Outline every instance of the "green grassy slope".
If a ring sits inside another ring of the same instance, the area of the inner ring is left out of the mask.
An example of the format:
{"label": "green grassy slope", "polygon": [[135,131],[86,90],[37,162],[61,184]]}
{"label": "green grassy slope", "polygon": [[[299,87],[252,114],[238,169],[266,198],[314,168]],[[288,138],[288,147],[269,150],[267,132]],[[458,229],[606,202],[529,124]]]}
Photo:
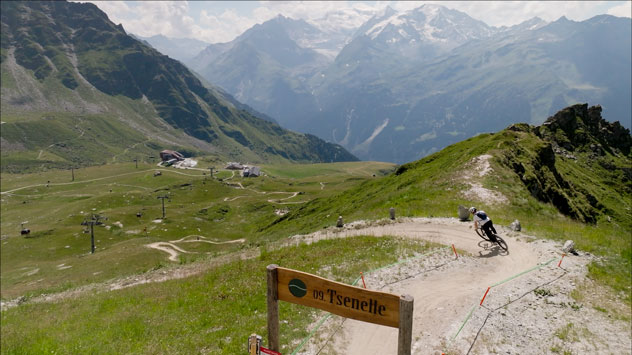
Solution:
{"label": "green grassy slope", "polygon": [[[140,162],[137,170],[134,163],[114,164],[74,170],[75,182],[70,171],[55,170],[30,174],[2,174],[1,186],[3,194],[0,206],[2,238],[1,259],[2,278],[1,289],[3,299],[10,299],[26,294],[34,295],[76,287],[117,277],[141,273],[170,263],[164,253],[144,247],[148,243],[176,240],[191,235],[202,236],[217,242],[245,238],[245,243],[215,245],[204,243],[185,243],[185,249],[196,253],[182,254],[181,263],[187,263],[199,258],[214,256],[264,244],[271,236],[256,232],[276,219],[276,210],[293,210],[306,201],[339,193],[390,168],[393,164],[357,162],[311,165],[266,165],[262,167],[267,176],[254,179],[231,177],[231,171],[217,171],[214,179],[197,170],[164,169],[161,176],[153,177],[156,167]],[[108,217],[104,225],[95,227],[97,253],[90,255],[90,237],[79,224],[93,212]],[[151,222],[162,216],[161,201],[156,198],[167,194],[172,198],[165,202],[167,218],[161,223]],[[20,225],[25,220],[32,232],[27,238],[19,237]],[[62,264],[73,267],[66,269],[57,266]],[[245,189],[234,188],[240,182]]]}
{"label": "green grassy slope", "polygon": [[[197,353],[228,354],[244,353],[246,338],[253,333],[266,335],[266,266],[273,263],[324,276],[337,281],[351,284],[363,272],[388,265],[399,259],[421,254],[434,246],[426,243],[388,238],[360,237],[346,240],[328,240],[309,245],[300,245],[262,253],[259,257],[247,260],[238,260],[214,267],[204,274],[185,279],[148,284],[110,292],[84,296],[59,302],[25,305],[2,312],[1,345],[3,354],[73,353],[108,354],[116,353],[135,354],[165,353],[172,354],[193,354]],[[306,336],[314,319],[322,315],[319,310],[280,301],[281,353],[288,354],[297,347],[296,341]]]}
{"label": "green grassy slope", "polygon": [[[386,218],[390,207],[394,207],[398,216],[456,216],[457,205],[475,206],[488,212],[497,224],[507,225],[517,218],[527,232],[560,241],[574,240],[579,249],[600,255],[605,259],[591,266],[591,275],[624,294],[629,303],[632,262],[632,161],[629,148],[630,134],[623,131],[621,150],[609,145],[606,138],[592,135],[585,123],[596,110],[580,105],[567,109],[571,116],[577,115],[578,124],[573,127],[585,138],[582,144],[569,133],[555,130],[562,145],[550,137],[550,127],[556,127],[555,123],[539,127],[516,125],[495,134],[483,134],[450,146],[421,160],[400,166],[395,173],[380,179],[364,182],[359,186],[327,199],[317,199],[278,219],[261,231],[272,235],[312,231],[332,224],[339,214],[346,220]],[[467,198],[465,192],[470,187],[464,177],[471,168],[472,159],[485,154],[492,155],[490,162],[493,172],[480,179],[484,187],[502,194],[508,199],[508,203],[497,203]],[[607,123],[599,121],[601,129],[607,132]],[[572,152],[562,148],[564,139]]]}
{"label": "green grassy slope", "polygon": [[[57,170],[34,174],[2,174],[2,205],[1,291],[3,300],[53,293],[139,274],[152,270],[160,272],[184,264],[207,267],[208,272],[191,278],[144,285],[53,302],[25,304],[2,312],[2,353],[82,352],[99,353],[187,353],[206,352],[232,354],[241,351],[246,337],[253,332],[265,335],[264,267],[272,262],[350,283],[358,273],[425,250],[426,245],[386,238],[356,238],[276,249],[274,243],[301,232],[312,232],[334,224],[339,214],[347,221],[386,218],[390,207],[395,207],[398,216],[456,216],[457,205],[474,205],[490,213],[496,224],[507,225],[517,217],[528,234],[561,241],[574,239],[578,249],[599,255],[599,261],[590,265],[589,275],[600,284],[611,287],[616,295],[630,304],[631,217],[630,154],[625,145],[607,141],[617,135],[593,135],[589,116],[597,111],[574,107],[567,111],[577,124],[571,132],[556,118],[546,128],[517,125],[498,133],[481,135],[451,146],[435,154],[392,170],[393,165],[367,162],[304,165],[264,165],[265,177],[256,179],[232,178],[230,172],[222,171],[212,180],[200,171],[164,170],[162,176],[153,177],[154,167],[144,164],[117,164],[76,170],[76,184],[70,184],[70,172]],[[283,303],[281,310],[284,353],[293,350],[319,312]],[[144,247],[149,243],[173,240],[197,234],[219,242],[245,237],[247,243],[222,245],[198,243],[182,246],[191,253],[181,255],[178,262],[168,262],[164,253]],[[470,183],[465,176],[473,171],[472,159],[488,154],[493,173],[477,178],[485,188],[504,194],[508,202],[497,203],[466,196]],[[96,227],[97,253],[89,255],[89,235],[82,233],[81,221],[92,212],[108,216],[105,226]],[[167,219],[160,223],[151,222],[162,214],[157,196],[171,194],[171,201],[166,202]],[[27,220],[33,233],[27,238],[18,236],[20,222]],[[616,127],[597,120],[601,132]],[[245,260],[240,257],[260,252],[261,257]],[[274,213],[282,208],[289,212],[283,217]],[[233,187],[240,182],[245,189]]]}
{"label": "green grassy slope", "polygon": [[166,148],[184,150],[190,153],[211,153],[225,160],[241,160],[253,163],[272,162],[320,162],[351,161],[358,160],[340,146],[323,141],[315,137],[285,130],[275,123],[256,117],[248,111],[206,88],[185,66],[127,35],[121,26],[116,26],[94,4],[60,2],[2,2],[2,39],[1,54],[2,86],[2,171],[23,171],[46,167],[62,167],[94,165],[117,159],[128,161],[135,159],[147,160],[159,150]]}

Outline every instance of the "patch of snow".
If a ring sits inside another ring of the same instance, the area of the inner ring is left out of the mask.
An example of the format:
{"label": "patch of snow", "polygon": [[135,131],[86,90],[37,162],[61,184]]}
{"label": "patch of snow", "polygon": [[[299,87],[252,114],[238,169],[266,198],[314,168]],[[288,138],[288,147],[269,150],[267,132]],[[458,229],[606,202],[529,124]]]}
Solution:
{"label": "patch of snow", "polygon": [[381,125],[375,128],[375,129],[369,138],[368,138],[363,142],[354,147],[353,151],[368,151],[368,149],[373,140],[385,129],[390,121],[389,117],[388,119],[387,117],[382,123]]}

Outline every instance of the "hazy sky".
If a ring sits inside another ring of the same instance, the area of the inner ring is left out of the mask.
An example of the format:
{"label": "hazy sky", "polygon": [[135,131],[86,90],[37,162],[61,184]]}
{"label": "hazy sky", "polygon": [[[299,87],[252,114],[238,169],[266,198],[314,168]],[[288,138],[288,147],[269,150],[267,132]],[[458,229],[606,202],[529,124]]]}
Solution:
{"label": "hazy sky", "polygon": [[406,11],[420,6],[425,3],[436,3],[465,13],[492,26],[511,26],[537,16],[547,21],[553,21],[563,16],[576,21],[581,21],[600,14],[608,14],[623,17],[632,17],[631,1],[478,1],[401,1],[333,1],[329,2],[302,1],[91,1],[107,14],[112,21],[117,24],[121,23],[128,32],[143,36],[149,36],[160,34],[174,38],[194,38],[213,43],[230,41],[257,23],[262,23],[280,14],[297,19],[313,20],[327,18],[319,23],[335,25],[358,26],[369,18],[372,12],[389,6],[399,11]]}

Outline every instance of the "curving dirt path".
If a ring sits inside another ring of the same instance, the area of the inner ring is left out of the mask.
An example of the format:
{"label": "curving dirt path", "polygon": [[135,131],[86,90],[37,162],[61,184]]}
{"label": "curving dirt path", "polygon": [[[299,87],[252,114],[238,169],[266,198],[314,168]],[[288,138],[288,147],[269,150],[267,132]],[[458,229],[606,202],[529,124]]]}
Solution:
{"label": "curving dirt path", "polygon": [[[429,241],[447,245],[454,244],[456,248],[467,251],[480,261],[475,269],[462,264],[431,276],[403,281],[390,287],[387,292],[412,295],[415,300],[413,327],[415,335],[421,334],[437,338],[441,338],[451,330],[451,321],[463,319],[463,314],[468,312],[477,299],[481,297],[485,287],[505,279],[537,264],[543,260],[529,244],[506,237],[510,251],[505,252],[478,237],[471,228],[471,224],[449,219],[434,219],[430,220],[416,219],[405,222],[356,229],[350,226],[342,231],[319,232],[309,236],[293,238],[312,240],[346,237],[361,235],[388,236],[398,236]],[[340,353],[352,355],[377,354],[388,354],[396,351],[398,342],[398,329],[347,319],[342,330],[344,337],[335,338],[335,348],[340,349]]]}
{"label": "curving dirt path", "polygon": [[[447,246],[454,244],[457,249],[468,253],[455,258],[450,247],[439,249],[436,253],[365,275],[367,288],[397,294],[408,294],[414,297],[412,354],[487,354],[491,353],[524,354],[551,353],[553,348],[572,353],[631,354],[630,324],[589,306],[577,305],[570,295],[585,279],[587,264],[596,259],[588,253],[567,256],[561,269],[556,266],[561,255],[558,244],[496,226],[509,246],[508,254],[479,238],[467,223],[448,218],[403,218],[396,221],[385,220],[369,222],[360,221],[347,224],[342,228],[331,227],[308,235],[295,235],[271,248],[314,242],[322,239],[345,238],[359,235],[394,236],[437,242]],[[392,354],[397,351],[398,329],[331,316],[298,353],[303,354]],[[196,263],[129,277],[111,282],[34,298],[27,302],[45,302],[76,295],[91,290],[112,290],[141,284],[191,276],[206,271],[214,264],[259,256],[257,250],[247,250],[242,253],[228,255],[206,263]],[[205,242],[218,243],[196,235],[190,235],[181,239],[147,245],[172,255],[184,250],[173,243]],[[596,286],[591,294],[601,302],[609,296]],[[487,297],[484,306],[478,305],[487,287],[496,285]],[[15,300],[2,305],[2,309],[19,305],[21,301]],[[564,341],[560,335],[565,329],[569,335]],[[292,348],[296,348],[302,339],[295,339]],[[630,312],[624,306],[620,312]],[[546,293],[537,294],[538,288]],[[536,267],[536,271],[524,273]]]}
{"label": "curving dirt path", "polygon": [[[562,254],[557,243],[539,240],[524,234],[497,227],[510,247],[508,253],[479,238],[467,222],[444,218],[415,218],[369,225],[362,222],[350,224],[341,229],[330,228],[308,235],[292,236],[293,243],[305,242],[310,243],[321,239],[340,238],[358,235],[395,236],[432,241],[448,246],[452,244],[471,255],[455,259],[450,247],[420,261],[391,267],[365,277],[368,288],[398,294],[407,294],[414,297],[412,354],[440,354],[444,352],[457,354],[516,353],[546,353],[556,346],[556,333],[568,323],[582,324],[594,337],[571,344],[574,353],[593,352],[597,349],[609,349],[614,353],[629,353],[630,339],[622,323],[615,324],[605,316],[592,310],[579,314],[567,305],[575,301],[570,297],[576,281],[584,278],[588,263],[594,259],[590,254],[567,257],[564,261],[566,267],[562,269],[555,267]],[[355,355],[396,353],[398,342],[398,329],[332,316],[325,322],[322,330],[310,340],[300,354],[316,354],[321,353]],[[533,291],[542,286],[560,288],[560,294],[539,302]],[[499,285],[491,290],[484,306],[478,306],[488,286]],[[484,316],[489,312],[488,317],[501,313],[505,317],[492,324]],[[530,327],[540,333],[542,338],[538,339],[524,331]],[[479,335],[484,328],[499,336],[489,335],[481,340]],[[507,305],[513,305],[514,318],[505,316],[513,311]],[[517,304],[511,303],[522,298],[528,300]],[[472,319],[464,326],[469,313]],[[523,272],[535,268],[536,272]],[[555,321],[547,320],[547,314]]]}
{"label": "curving dirt path", "polygon": [[244,238],[234,240],[219,242],[209,240],[205,237],[200,235],[189,235],[180,239],[167,242],[158,242],[152,243],[145,245],[146,247],[158,250],[165,252],[169,255],[168,259],[172,261],[178,261],[178,257],[180,253],[190,253],[194,254],[198,252],[190,252],[174,244],[181,243],[206,243],[218,245],[224,244],[243,243],[247,240],[243,239]]}
{"label": "curving dirt path", "polygon": [[[482,259],[476,268],[464,267],[455,267],[429,277],[404,281],[392,289],[401,294],[409,294],[416,300],[413,320],[415,333],[438,338],[450,333],[452,321],[458,321],[482,295],[485,286],[494,284],[547,260],[540,260],[538,254],[526,243],[517,241],[512,239],[508,241],[510,248],[508,254],[501,253],[497,246],[491,247],[491,243],[483,242],[465,224],[461,225],[404,224],[395,228],[379,228],[373,234],[411,236],[436,242],[452,244]],[[357,321],[348,321],[344,330],[348,340],[345,354],[370,354],[369,350],[379,353],[388,353],[397,348],[398,334],[396,329],[391,329],[387,332],[384,328]]]}

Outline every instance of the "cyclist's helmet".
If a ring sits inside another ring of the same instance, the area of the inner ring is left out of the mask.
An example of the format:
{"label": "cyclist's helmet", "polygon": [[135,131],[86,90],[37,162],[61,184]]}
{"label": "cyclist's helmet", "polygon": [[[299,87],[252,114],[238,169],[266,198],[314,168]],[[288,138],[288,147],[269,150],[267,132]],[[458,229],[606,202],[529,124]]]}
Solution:
{"label": "cyclist's helmet", "polygon": [[469,210],[470,213],[472,214],[476,213],[477,209],[475,207],[471,207]]}

